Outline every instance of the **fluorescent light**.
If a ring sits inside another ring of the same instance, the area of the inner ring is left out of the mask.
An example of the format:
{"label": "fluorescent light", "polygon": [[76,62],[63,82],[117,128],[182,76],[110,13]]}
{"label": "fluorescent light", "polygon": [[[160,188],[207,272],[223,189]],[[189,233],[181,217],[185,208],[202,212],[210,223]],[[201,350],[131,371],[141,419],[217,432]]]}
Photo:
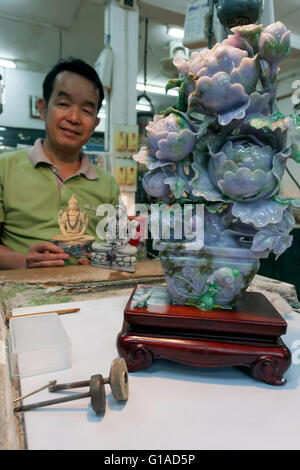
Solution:
{"label": "fluorescent light", "polygon": [[172,37],[183,39],[184,35],[184,30],[180,28],[174,27],[169,27],[168,30],[168,35],[170,35]]}
{"label": "fluorescent light", "polygon": [[145,105],[137,104],[136,106],[136,110],[143,111],[151,111],[151,107],[149,105]]}
{"label": "fluorescent light", "polygon": [[[151,111],[151,107],[148,105],[137,104],[136,106],[136,110],[143,111]],[[105,113],[101,112],[99,112],[97,116],[98,118],[105,119],[107,117]]]}
{"label": "fluorescent light", "polygon": [[13,69],[17,67],[16,66],[15,62],[14,62],[10,60],[4,59],[0,59],[0,66],[3,66],[4,67]]}
{"label": "fluorescent light", "polygon": [[[143,84],[139,83],[137,83],[136,88],[139,91],[144,91],[144,90],[149,93],[160,94],[166,94],[165,89],[165,88],[153,85],[146,85],[146,90]],[[168,95],[177,96],[178,96],[178,92],[179,91],[172,89],[168,91]]]}
{"label": "fluorescent light", "polygon": [[145,90],[146,92],[160,94],[165,94],[165,89],[162,87],[151,85],[146,85],[146,90],[143,84],[137,83],[136,88],[136,89],[140,91],[144,91]]}

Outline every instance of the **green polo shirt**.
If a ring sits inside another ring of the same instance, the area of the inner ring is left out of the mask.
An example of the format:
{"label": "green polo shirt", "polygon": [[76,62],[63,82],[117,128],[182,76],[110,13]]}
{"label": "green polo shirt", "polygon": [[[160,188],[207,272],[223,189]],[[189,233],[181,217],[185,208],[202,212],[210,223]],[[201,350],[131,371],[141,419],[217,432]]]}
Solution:
{"label": "green polo shirt", "polygon": [[52,236],[60,234],[58,222],[58,212],[67,208],[69,200],[74,193],[78,201],[80,210],[88,213],[89,217],[87,229],[85,233],[96,237],[96,227],[101,218],[96,215],[96,208],[103,203],[117,205],[119,198],[119,189],[116,181],[111,175],[97,166],[93,166],[96,172],[93,179],[89,179],[83,174],[77,174],[66,180],[58,187],[57,178],[50,166],[42,162],[34,166],[28,155],[28,150],[21,150],[0,155],[0,223],[2,224],[1,243],[15,251],[26,254],[31,244],[50,240]]}

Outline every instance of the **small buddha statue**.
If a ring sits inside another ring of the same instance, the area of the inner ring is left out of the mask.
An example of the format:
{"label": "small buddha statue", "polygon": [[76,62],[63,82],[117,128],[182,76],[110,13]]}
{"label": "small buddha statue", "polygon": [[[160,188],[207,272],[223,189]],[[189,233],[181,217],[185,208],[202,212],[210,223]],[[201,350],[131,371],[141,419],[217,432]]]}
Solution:
{"label": "small buddha statue", "polygon": [[80,211],[78,202],[74,194],[69,201],[67,209],[64,211],[59,211],[58,218],[58,222],[61,233],[51,238],[51,241],[58,245],[63,247],[66,252],[68,252],[68,245],[75,247],[71,250],[73,255],[78,252],[78,256],[82,256],[88,252],[88,247],[95,239],[95,237],[89,235],[85,235],[88,223],[88,215],[86,212]]}
{"label": "small buddha statue", "polygon": [[137,250],[134,246],[129,245],[130,240],[134,238],[136,234],[139,223],[134,220],[130,221],[127,216],[126,206],[122,203],[120,203],[115,206],[115,217],[110,217],[107,222],[106,243],[114,245],[114,251],[124,254],[135,255]]}
{"label": "small buddha statue", "polygon": [[126,207],[123,203],[115,205],[115,215],[107,218],[106,241],[100,243],[94,242],[92,246],[91,265],[106,268],[131,272],[135,272],[136,268],[136,258],[137,248],[129,243],[136,235],[139,224],[136,220],[129,220],[127,216]]}
{"label": "small buddha statue", "polygon": [[63,235],[68,239],[81,238],[84,234],[87,227],[88,221],[88,213],[80,211],[78,202],[74,194],[69,201],[68,208],[64,211],[59,211],[58,218],[59,227]]}

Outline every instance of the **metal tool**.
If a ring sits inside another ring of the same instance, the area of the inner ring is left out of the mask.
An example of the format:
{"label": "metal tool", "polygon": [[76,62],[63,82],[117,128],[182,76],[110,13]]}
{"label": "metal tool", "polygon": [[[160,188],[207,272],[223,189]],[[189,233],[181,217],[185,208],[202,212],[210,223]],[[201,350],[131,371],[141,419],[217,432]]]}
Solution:
{"label": "metal tool", "polygon": [[71,401],[84,398],[91,397],[91,401],[92,407],[96,414],[104,413],[106,405],[105,400],[105,393],[103,379],[101,375],[95,375],[91,377],[90,384],[90,388],[89,392],[74,395],[35,403],[32,404],[19,406],[14,409],[15,412],[24,411],[28,411],[34,409],[48,406],[69,401]]}
{"label": "metal tool", "polygon": [[123,358],[118,358],[113,361],[110,371],[109,378],[103,378],[100,374],[91,376],[90,380],[70,383],[66,384],[48,384],[48,388],[50,392],[54,392],[64,390],[89,386],[90,388],[89,392],[78,394],[68,396],[16,407],[14,410],[15,412],[24,411],[28,411],[34,409],[84,398],[91,397],[91,405],[96,414],[104,414],[106,406],[105,384],[109,383],[111,387],[112,393],[115,399],[119,401],[128,400],[128,373],[126,363]]}
{"label": "metal tool", "polygon": [[[126,363],[123,358],[118,358],[113,361],[110,369],[110,373],[108,378],[103,378],[103,384],[110,384],[113,396],[117,401],[123,401],[128,399],[128,372]],[[49,392],[55,392],[70,389],[83,387],[90,386],[90,380],[85,380],[87,381],[82,381],[69,383],[49,385]]]}
{"label": "metal tool", "polygon": [[55,379],[47,384],[41,387],[40,387],[29,393],[19,397],[13,400],[14,404],[15,403],[24,399],[32,395],[49,387],[56,384],[57,381]]}

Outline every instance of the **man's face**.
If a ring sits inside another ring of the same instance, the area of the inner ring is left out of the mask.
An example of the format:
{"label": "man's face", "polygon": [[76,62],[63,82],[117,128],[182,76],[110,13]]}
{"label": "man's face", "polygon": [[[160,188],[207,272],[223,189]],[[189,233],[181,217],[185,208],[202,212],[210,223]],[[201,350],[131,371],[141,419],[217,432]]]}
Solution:
{"label": "man's face", "polygon": [[99,121],[97,117],[97,109],[99,92],[91,81],[82,76],[72,72],[65,71],[57,75],[54,84],[53,90],[47,106],[44,100],[40,100],[39,106],[42,119],[45,121],[46,133],[46,137],[52,146],[67,151],[79,151],[84,144],[88,141]]}

